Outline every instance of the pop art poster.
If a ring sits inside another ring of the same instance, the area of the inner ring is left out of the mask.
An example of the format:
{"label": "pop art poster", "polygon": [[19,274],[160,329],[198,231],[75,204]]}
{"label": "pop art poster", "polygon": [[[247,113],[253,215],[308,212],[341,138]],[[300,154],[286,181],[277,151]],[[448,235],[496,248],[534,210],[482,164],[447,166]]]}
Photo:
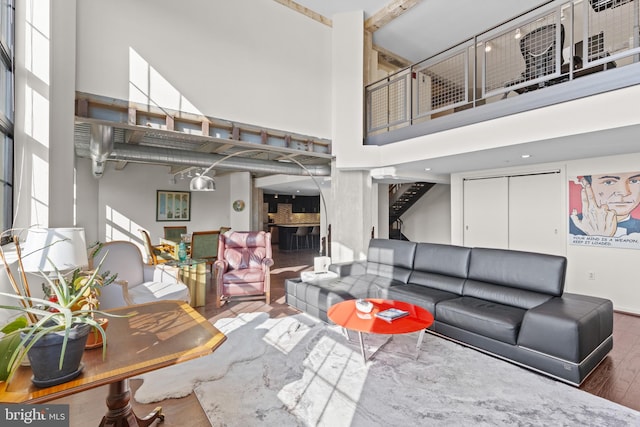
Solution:
{"label": "pop art poster", "polygon": [[577,176],[569,180],[569,243],[575,245],[620,248],[640,249],[640,179],[640,171]]}

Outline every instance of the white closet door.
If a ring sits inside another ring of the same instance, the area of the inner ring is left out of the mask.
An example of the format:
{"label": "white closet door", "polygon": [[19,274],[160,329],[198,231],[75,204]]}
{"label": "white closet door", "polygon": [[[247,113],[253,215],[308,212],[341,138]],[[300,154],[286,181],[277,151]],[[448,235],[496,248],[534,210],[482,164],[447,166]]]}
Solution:
{"label": "white closet door", "polygon": [[509,231],[508,208],[508,178],[504,177],[494,178],[465,180],[463,189],[464,207],[463,215],[464,219],[464,246],[473,247],[508,248],[509,242],[508,229]]}
{"label": "white closet door", "polygon": [[509,182],[509,249],[556,254],[562,254],[564,250],[564,241],[562,237],[562,218],[559,213],[562,212],[562,184],[560,174],[556,173],[510,177]]}

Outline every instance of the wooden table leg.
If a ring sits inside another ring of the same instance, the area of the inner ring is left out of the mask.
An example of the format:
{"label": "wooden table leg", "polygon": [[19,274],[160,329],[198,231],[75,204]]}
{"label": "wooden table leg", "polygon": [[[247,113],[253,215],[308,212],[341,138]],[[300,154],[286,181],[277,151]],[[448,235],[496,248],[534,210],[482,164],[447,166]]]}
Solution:
{"label": "wooden table leg", "polygon": [[146,427],[150,425],[156,420],[163,421],[164,415],[161,407],[157,407],[148,415],[141,419],[136,416],[130,404],[131,393],[128,379],[125,379],[109,385],[109,393],[106,400],[106,404],[109,409],[100,424],[100,427],[106,426],[123,427],[136,427],[134,426]]}

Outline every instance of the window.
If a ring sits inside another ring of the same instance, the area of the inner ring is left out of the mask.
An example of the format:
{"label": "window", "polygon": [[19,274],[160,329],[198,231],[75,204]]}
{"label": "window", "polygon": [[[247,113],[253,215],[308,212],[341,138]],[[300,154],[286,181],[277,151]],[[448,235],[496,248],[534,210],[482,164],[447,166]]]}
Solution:
{"label": "window", "polygon": [[[14,141],[13,137],[14,103],[14,9],[13,0],[0,0],[0,224],[1,230],[11,229],[13,216],[13,194],[14,190],[13,173],[13,159]],[[5,244],[10,236],[3,236],[0,244]]]}

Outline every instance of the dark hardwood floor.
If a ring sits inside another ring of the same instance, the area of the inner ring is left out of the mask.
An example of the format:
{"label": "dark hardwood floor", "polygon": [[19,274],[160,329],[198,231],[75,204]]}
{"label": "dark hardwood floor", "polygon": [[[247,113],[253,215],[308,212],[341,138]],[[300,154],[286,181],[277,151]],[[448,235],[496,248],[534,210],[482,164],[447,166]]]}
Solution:
{"label": "dark hardwood floor", "polygon": [[[614,322],[614,349],[583,384],[580,388],[585,391],[620,404],[640,411],[640,317],[621,313],[615,313]],[[207,305],[198,309],[201,314],[214,323],[218,318],[233,317],[240,313],[261,311],[269,313],[272,318],[296,314],[298,311],[286,305],[284,295],[284,281],[288,278],[299,277],[301,271],[313,269],[313,257],[317,255],[315,251],[279,252],[276,246],[274,250],[275,265],[272,269],[271,288],[272,286],[271,304],[267,305],[262,301],[235,302],[216,309],[212,292],[208,292]],[[192,394],[180,399],[169,399],[155,404],[139,404],[132,399],[133,408],[140,417],[153,410],[156,406],[161,405],[166,416],[163,426],[187,426],[192,427],[209,426],[209,423],[195,396]],[[97,425],[106,410],[105,400],[108,389],[105,385],[67,398],[56,400],[51,403],[62,403],[70,405],[70,426],[75,427]],[[138,380],[131,380],[133,395],[142,382]],[[235,398],[232,396],[220,395],[220,400]]]}

